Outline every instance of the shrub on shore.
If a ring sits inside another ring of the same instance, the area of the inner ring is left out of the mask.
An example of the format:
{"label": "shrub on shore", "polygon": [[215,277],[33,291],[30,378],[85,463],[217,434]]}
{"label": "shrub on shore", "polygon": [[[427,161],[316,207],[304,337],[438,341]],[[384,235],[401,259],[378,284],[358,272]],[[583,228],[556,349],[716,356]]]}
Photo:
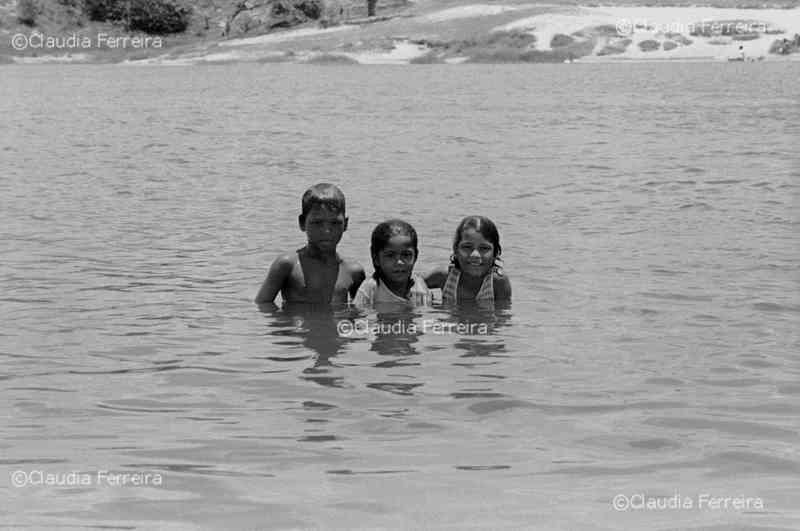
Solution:
{"label": "shrub on shore", "polygon": [[20,23],[30,26],[35,25],[37,17],[40,11],[40,7],[37,0],[18,0],[17,5],[17,18]]}
{"label": "shrub on shore", "polygon": [[568,35],[563,34],[559,33],[559,34],[554,35],[552,39],[550,44],[551,48],[566,46],[571,44],[576,41],[574,38]]}
{"label": "shrub on shore", "polygon": [[796,34],[793,40],[784,38],[784,39],[775,40],[771,45],[769,51],[770,54],[786,55],[800,52],[800,34]]}
{"label": "shrub on shore", "polygon": [[562,63],[571,61],[587,54],[576,54],[563,48],[550,51],[536,50],[522,50],[511,48],[500,48],[480,51],[471,56],[468,62],[473,63]]}
{"label": "shrub on shore", "polygon": [[692,40],[682,34],[675,32],[669,32],[665,34],[665,37],[682,45],[687,46],[692,44],[693,42]]}
{"label": "shrub on shore", "polygon": [[358,61],[346,55],[329,53],[320,53],[312,56],[304,62],[308,64],[321,65],[355,65],[359,64]]}
{"label": "shrub on shore", "polygon": [[85,11],[90,20],[106,22],[125,23],[129,30],[158,34],[178,33],[184,31],[188,26],[192,12],[191,7],[179,0],[85,0]]}
{"label": "shrub on shore", "polygon": [[632,40],[628,38],[617,40],[605,45],[602,49],[597,52],[597,56],[615,55],[624,53],[632,42]]}
{"label": "shrub on shore", "polygon": [[733,36],[752,33],[758,33],[758,30],[766,31],[773,28],[768,24],[757,20],[716,20],[710,21],[707,20],[694,24],[690,35],[695,36],[711,37],[718,36]]}
{"label": "shrub on shore", "polygon": [[638,47],[644,52],[656,51],[656,50],[660,49],[661,45],[659,41],[648,39],[638,43]]}
{"label": "shrub on shore", "polygon": [[441,55],[434,51],[432,51],[420,56],[416,57],[410,60],[410,64],[441,64],[445,62],[441,56]]}
{"label": "shrub on shore", "polygon": [[494,31],[488,34],[485,44],[486,46],[509,47],[521,49],[527,48],[532,46],[536,43],[536,39],[535,35],[529,33],[516,31]]}

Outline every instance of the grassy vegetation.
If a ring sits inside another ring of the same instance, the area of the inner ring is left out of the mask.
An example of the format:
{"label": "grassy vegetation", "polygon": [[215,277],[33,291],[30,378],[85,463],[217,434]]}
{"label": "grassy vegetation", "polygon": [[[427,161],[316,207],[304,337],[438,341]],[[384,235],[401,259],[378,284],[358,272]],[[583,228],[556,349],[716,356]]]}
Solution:
{"label": "grassy vegetation", "polygon": [[304,62],[307,64],[324,65],[336,65],[359,64],[357,61],[345,55],[340,54],[320,53],[312,56]]}

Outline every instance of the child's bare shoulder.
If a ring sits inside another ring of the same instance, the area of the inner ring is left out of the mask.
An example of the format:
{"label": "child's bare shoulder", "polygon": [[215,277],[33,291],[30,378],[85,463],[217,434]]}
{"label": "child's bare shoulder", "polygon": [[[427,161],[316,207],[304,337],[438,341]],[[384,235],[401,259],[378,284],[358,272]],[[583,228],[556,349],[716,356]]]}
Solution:
{"label": "child's bare shoulder", "polygon": [[359,278],[363,279],[365,276],[365,271],[362,265],[357,261],[341,257],[340,258],[341,260],[340,265],[351,277],[355,278]]}
{"label": "child's bare shoulder", "polygon": [[438,266],[423,276],[423,277],[427,286],[432,289],[443,287],[449,273],[449,267],[442,266]]}
{"label": "child's bare shoulder", "polygon": [[270,269],[279,272],[289,273],[298,261],[297,250],[292,252],[287,252],[279,254],[274,260]]}
{"label": "child's bare shoulder", "polygon": [[267,276],[255,298],[256,303],[272,303],[279,292],[291,284],[292,273],[294,269],[297,259],[296,253],[285,253],[280,255],[274,260],[269,269]]}

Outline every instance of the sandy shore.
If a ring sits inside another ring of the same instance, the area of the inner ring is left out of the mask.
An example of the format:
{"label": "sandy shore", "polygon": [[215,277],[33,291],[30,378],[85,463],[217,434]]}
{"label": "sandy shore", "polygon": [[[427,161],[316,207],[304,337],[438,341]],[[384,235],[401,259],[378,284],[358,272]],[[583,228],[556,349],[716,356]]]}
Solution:
{"label": "sandy shore", "polygon": [[[413,10],[377,19],[364,19],[326,28],[309,26],[252,37],[227,40],[166,51],[162,54],[125,61],[126,64],[189,64],[243,62],[296,62],[382,64],[489,62],[561,62],[699,60],[783,60],[800,59],[800,53],[782,54],[770,53],[776,40],[791,39],[800,32],[800,9],[738,9],[694,7],[588,7],[512,2],[497,4],[479,3],[450,6],[421,1]],[[15,58],[16,62],[91,62],[91,57],[78,54],[72,56],[25,58]]]}
{"label": "sandy shore", "polygon": [[[599,8],[578,8],[572,13],[547,14],[521,19],[497,28],[506,31],[528,31],[536,36],[539,49],[552,49],[551,44],[556,35],[570,35],[588,28],[611,26],[617,29],[621,37],[632,41],[622,53],[606,56],[597,55],[601,49],[616,37],[599,38],[596,49],[586,58],[612,60],[714,59],[721,60],[736,57],[767,58],[770,47],[775,39],[800,33],[800,9],[786,10],[766,9],[758,10],[698,8],[603,7]],[[711,31],[716,23],[724,33],[726,27],[734,31],[738,25],[743,31],[752,30],[751,39],[740,40],[728,35],[722,35],[705,37],[695,33],[705,30]],[[662,45],[658,49],[645,51],[639,45],[645,41],[655,41]],[[674,42],[679,45],[669,50],[664,48],[664,42]],[[689,44],[680,43],[689,40],[693,41]]]}
{"label": "sandy shore", "polygon": [[[726,60],[744,57],[749,60],[781,60],[800,58],[800,54],[784,56],[768,53],[776,39],[791,38],[800,31],[800,9],[727,9],[692,7],[569,7],[525,3],[484,4],[477,3],[433,10],[365,25],[344,25],[331,28],[305,28],[252,38],[220,42],[219,50],[176,58],[162,58],[158,61],[203,62],[265,60],[304,62],[323,53],[329,59],[339,57],[360,64],[406,64],[414,62],[460,63],[484,58],[484,62],[514,62],[514,52],[507,49],[515,47],[521,62],[562,62],[561,58],[580,61]],[[508,34],[532,35],[530,42],[496,38]],[[727,26],[714,27],[718,23],[733,24],[732,29]]]}

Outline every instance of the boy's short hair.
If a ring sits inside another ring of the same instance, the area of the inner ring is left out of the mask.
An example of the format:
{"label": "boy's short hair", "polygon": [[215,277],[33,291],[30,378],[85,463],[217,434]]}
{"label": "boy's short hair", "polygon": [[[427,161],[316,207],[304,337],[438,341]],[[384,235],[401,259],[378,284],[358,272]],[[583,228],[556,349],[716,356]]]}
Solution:
{"label": "boy's short hair", "polygon": [[318,205],[329,209],[334,212],[338,213],[345,214],[345,197],[341,190],[335,185],[327,183],[319,183],[309,188],[303,195],[301,201],[301,212],[300,219],[303,223],[307,215],[313,207]]}

